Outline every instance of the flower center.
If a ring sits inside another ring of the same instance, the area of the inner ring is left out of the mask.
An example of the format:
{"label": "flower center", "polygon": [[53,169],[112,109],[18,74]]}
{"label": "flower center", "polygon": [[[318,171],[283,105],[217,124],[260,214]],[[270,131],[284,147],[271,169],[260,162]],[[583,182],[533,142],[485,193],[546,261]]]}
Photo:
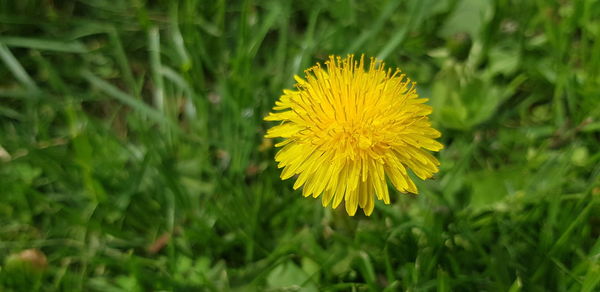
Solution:
{"label": "flower center", "polygon": [[381,134],[376,133],[371,125],[366,125],[362,122],[343,122],[331,125],[329,128],[322,132],[320,142],[324,149],[333,150],[342,155],[352,159],[356,158],[356,155],[363,156],[368,152],[372,152],[372,149],[378,145],[381,140]]}

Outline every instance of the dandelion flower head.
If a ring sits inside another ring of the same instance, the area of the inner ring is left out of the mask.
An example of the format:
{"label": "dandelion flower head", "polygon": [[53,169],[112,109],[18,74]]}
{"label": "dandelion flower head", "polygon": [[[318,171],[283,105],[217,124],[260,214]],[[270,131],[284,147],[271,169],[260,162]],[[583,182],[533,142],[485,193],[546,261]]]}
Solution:
{"label": "dandelion flower head", "polygon": [[276,147],[281,147],[275,157],[279,168],[283,168],[281,175],[283,180],[296,176],[293,189],[301,188],[304,196],[321,197],[323,206],[336,208],[344,201],[346,212],[353,217],[359,206],[368,217],[373,211],[375,197],[387,204],[391,203],[387,180],[400,192],[417,194],[418,190],[408,174],[408,169],[421,179],[427,179],[438,171],[439,161],[427,151],[440,151],[444,146],[435,140],[442,134],[432,127],[428,116],[433,109],[425,103],[427,99],[418,97],[414,83],[398,70],[387,69],[382,61],[371,58],[367,69],[363,54],[358,61],[351,54],[345,58],[330,56],[324,67],[319,63],[305,71],[305,78],[295,76],[297,90],[285,90],[266,120],[281,122],[267,131],[266,138],[284,138]]}

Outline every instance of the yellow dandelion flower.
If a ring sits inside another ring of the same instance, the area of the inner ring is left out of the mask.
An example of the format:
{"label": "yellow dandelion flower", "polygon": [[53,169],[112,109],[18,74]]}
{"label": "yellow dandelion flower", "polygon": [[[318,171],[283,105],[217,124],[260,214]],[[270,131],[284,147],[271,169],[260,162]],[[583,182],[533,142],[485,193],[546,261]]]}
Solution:
{"label": "yellow dandelion flower", "polygon": [[324,208],[330,204],[336,209],[343,200],[348,215],[354,216],[359,205],[368,217],[374,209],[374,197],[389,205],[390,200],[386,177],[398,191],[418,194],[417,188],[408,175],[409,169],[421,179],[429,178],[438,171],[439,161],[427,151],[440,151],[444,146],[433,139],[441,136],[440,132],[432,128],[428,116],[432,111],[431,107],[424,104],[428,99],[418,97],[415,86],[400,70],[386,69],[382,61],[371,58],[368,70],[364,68],[364,54],[357,62],[351,54],[345,58],[330,56],[325,69],[319,64],[305,71],[305,79],[295,76],[297,90],[285,90],[270,114],[265,117],[265,121],[280,121],[280,124],[269,129],[265,138],[284,138],[276,147],[282,147],[275,156],[279,168],[284,168],[280,176],[284,180],[297,175],[293,189],[303,188],[303,196],[321,197]]}

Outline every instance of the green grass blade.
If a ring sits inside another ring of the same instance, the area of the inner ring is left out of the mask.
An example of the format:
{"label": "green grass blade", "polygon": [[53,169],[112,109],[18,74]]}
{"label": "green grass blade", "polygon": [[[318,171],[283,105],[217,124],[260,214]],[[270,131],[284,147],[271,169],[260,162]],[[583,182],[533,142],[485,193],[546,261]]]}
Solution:
{"label": "green grass blade", "polygon": [[593,259],[590,265],[592,266],[590,266],[586,275],[583,281],[583,284],[581,290],[583,292],[587,292],[598,291],[594,289],[599,285],[600,281],[600,264],[598,264],[597,259],[594,263]]}
{"label": "green grass blade", "polygon": [[39,89],[35,82],[31,77],[25,70],[18,60],[14,56],[8,48],[4,44],[0,44],[0,59],[2,59],[5,64],[13,74],[14,77],[25,86],[28,90],[35,91],[39,91]]}
{"label": "green grass blade", "polygon": [[160,124],[168,126],[177,130],[177,126],[160,112],[132,96],[125,93],[114,86],[96,76],[92,73],[84,69],[81,74],[83,78],[87,80],[91,84],[103,92],[112,97],[129,106],[136,111],[154,121]]}
{"label": "green grass blade", "polygon": [[88,51],[84,45],[81,42],[75,41],[64,42],[60,41],[36,38],[13,37],[11,36],[4,36],[0,38],[0,44],[3,44],[7,46],[16,47],[35,49],[47,51],[52,51],[66,53],[85,53]]}

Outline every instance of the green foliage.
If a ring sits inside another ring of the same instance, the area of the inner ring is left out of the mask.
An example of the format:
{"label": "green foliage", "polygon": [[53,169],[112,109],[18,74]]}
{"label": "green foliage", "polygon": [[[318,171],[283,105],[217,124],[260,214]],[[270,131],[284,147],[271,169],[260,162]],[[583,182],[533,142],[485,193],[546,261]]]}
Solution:
{"label": "green foliage", "polygon": [[[255,291],[424,291],[597,291],[600,283],[600,8],[597,1],[486,1],[464,0],[426,1],[214,1],[192,0],[170,1],[70,1],[0,0],[0,290],[89,291]],[[347,217],[342,210],[323,209],[319,200],[303,199],[289,181],[282,182],[272,158],[276,150],[262,136],[269,125],[261,121],[283,89],[293,86],[293,75],[331,54],[350,53],[378,56],[419,83],[418,89],[434,108],[433,121],[442,132],[441,172],[434,180],[420,183],[421,196],[395,194],[390,206],[378,203],[372,217]],[[39,249],[47,258],[47,265],[33,270],[15,256],[28,249]]]}

